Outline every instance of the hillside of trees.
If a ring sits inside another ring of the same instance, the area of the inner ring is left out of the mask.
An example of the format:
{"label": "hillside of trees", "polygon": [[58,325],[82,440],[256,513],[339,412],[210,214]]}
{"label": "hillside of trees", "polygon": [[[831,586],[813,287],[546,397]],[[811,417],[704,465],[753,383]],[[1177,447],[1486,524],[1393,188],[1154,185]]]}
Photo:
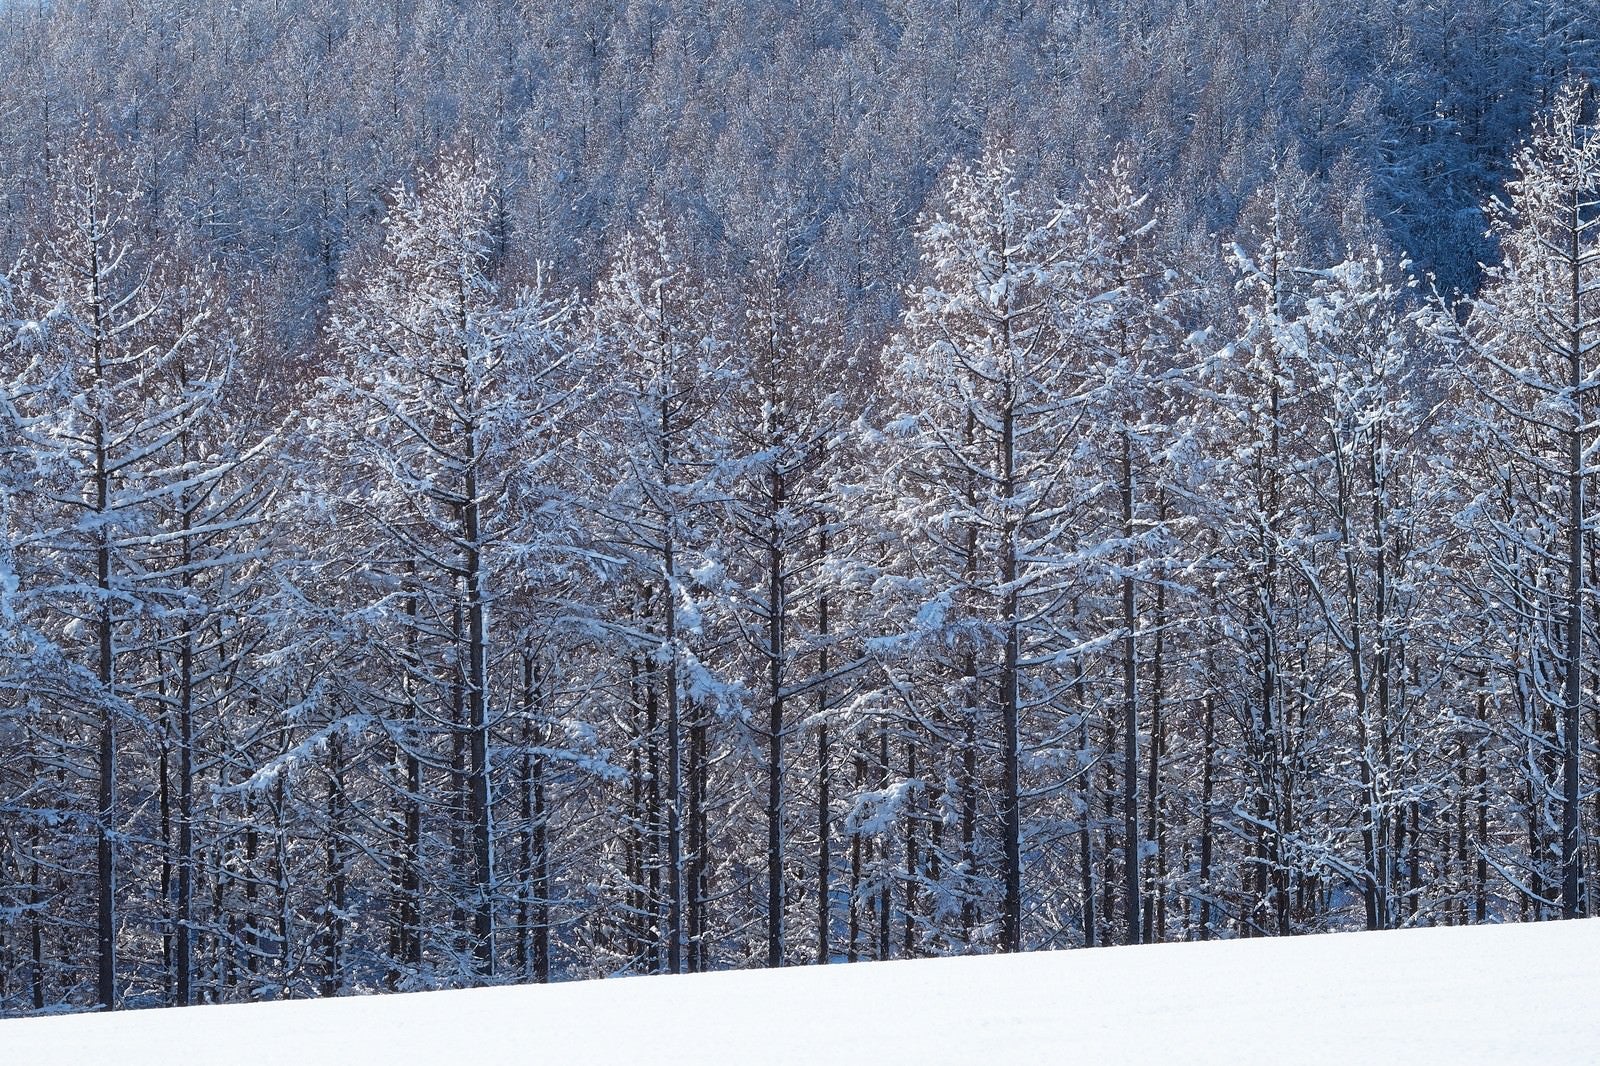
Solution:
{"label": "hillside of trees", "polygon": [[0,1013],[166,1005],[986,952],[1581,917],[1600,906],[1600,535],[1600,397],[1600,13],[1560,0],[976,0],[532,3],[43,1],[0,5]]}

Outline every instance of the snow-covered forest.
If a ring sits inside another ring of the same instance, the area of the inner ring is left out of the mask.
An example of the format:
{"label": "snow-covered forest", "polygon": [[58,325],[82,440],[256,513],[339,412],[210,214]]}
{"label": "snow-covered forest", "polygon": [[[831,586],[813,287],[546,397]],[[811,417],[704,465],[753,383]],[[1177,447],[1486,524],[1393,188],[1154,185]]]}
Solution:
{"label": "snow-covered forest", "polygon": [[503,0],[41,0],[0,5],[0,1015],[1021,950],[1576,917],[1600,906],[1600,529],[1600,125],[1600,10],[1567,0],[597,0],[562,6]]}

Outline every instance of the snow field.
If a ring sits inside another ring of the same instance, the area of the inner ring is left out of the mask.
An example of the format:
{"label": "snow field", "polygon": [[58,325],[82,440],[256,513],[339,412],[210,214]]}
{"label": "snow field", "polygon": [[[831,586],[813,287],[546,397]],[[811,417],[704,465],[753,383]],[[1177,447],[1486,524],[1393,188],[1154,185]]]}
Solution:
{"label": "snow field", "polygon": [[1600,1063],[1600,920],[1532,925],[1418,930],[720,973],[341,999],[34,1018],[0,1022],[0,1062],[8,1066],[172,1066],[179,1063],[242,1066],[469,1066],[747,1064],[1086,1064],[1307,1064],[1437,1066]]}

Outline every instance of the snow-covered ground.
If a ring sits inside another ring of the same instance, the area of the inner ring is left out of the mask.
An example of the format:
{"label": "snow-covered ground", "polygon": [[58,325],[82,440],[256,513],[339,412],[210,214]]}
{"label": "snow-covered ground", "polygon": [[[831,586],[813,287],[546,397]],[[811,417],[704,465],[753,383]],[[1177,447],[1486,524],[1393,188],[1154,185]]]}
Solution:
{"label": "snow-covered ground", "polygon": [[1597,921],[1429,930],[902,962],[373,997],[0,1021],[0,1062],[10,1066],[164,1066],[199,1064],[313,1066],[445,1064],[690,1064],[845,1063],[989,1066],[1059,1063],[1246,1064],[1533,1064],[1600,1063],[1600,925]]}

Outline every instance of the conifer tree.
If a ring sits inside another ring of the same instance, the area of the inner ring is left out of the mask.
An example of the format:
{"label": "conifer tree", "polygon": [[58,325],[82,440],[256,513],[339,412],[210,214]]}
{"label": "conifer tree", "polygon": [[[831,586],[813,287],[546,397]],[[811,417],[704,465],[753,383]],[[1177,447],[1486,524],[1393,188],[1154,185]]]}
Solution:
{"label": "conifer tree", "polygon": [[1595,295],[1600,291],[1600,138],[1586,118],[1594,104],[1590,86],[1566,86],[1519,155],[1506,201],[1493,205],[1494,230],[1502,245],[1503,262],[1490,270],[1485,292],[1474,302],[1464,337],[1472,358],[1468,371],[1497,414],[1493,432],[1508,464],[1510,509],[1502,519],[1480,510],[1507,551],[1526,561],[1502,570],[1508,630],[1523,632],[1528,686],[1551,715],[1528,717],[1525,740],[1537,753],[1527,764],[1535,797],[1548,790],[1559,796],[1559,816],[1546,826],[1528,826],[1535,838],[1547,840],[1560,860],[1552,881],[1563,918],[1585,914],[1582,758],[1583,711],[1593,698],[1585,690],[1585,601],[1591,596],[1586,560],[1594,432],[1595,353],[1600,344]]}

